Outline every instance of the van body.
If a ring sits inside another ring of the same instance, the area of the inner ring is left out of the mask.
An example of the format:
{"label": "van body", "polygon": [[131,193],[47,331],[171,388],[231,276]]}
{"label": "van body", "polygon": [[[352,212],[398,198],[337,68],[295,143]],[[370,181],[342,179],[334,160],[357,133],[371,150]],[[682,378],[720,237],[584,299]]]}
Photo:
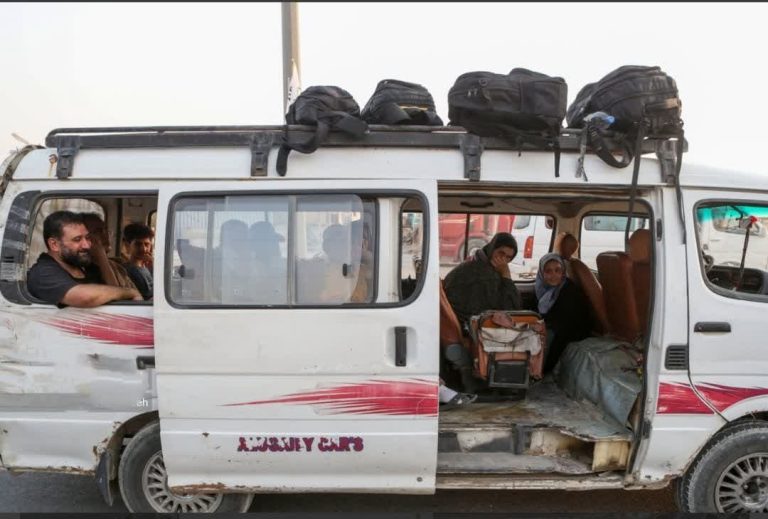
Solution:
{"label": "van body", "polygon": [[[437,489],[642,489],[677,484],[680,507],[687,511],[768,511],[768,499],[761,484],[768,458],[768,355],[762,343],[768,288],[761,219],[768,216],[768,181],[765,177],[684,164],[678,174],[668,141],[647,139],[635,187],[629,171],[612,169],[589,152],[584,161],[590,182],[576,177],[578,135],[563,135],[560,177],[551,176],[553,153],[486,139],[478,167],[461,143],[471,137],[460,129],[374,127],[360,142],[332,134],[328,145],[309,155],[291,154],[286,178],[278,176],[273,166],[284,127],[56,129],[42,147],[27,147],[11,155],[2,165],[0,312],[0,464],[8,471],[52,471],[92,474],[109,503],[119,492],[131,512],[245,511],[255,494],[273,492],[357,492],[430,494]],[[643,255],[625,252],[623,239],[595,255],[597,265],[620,260],[624,274],[593,271],[604,297],[620,296],[608,309],[614,332],[625,325],[616,307],[637,323],[634,344],[606,333],[569,347],[578,362],[529,385],[523,399],[478,403],[446,412],[439,407],[441,258],[445,253],[440,236],[453,236],[439,214],[480,214],[508,224],[519,241],[525,274],[514,279],[527,309],[536,310],[533,278],[541,255],[552,250],[555,234],[568,233],[583,240],[584,219],[603,214],[643,220],[648,239]],[[122,227],[139,221],[155,227],[154,300],[116,302],[92,309],[63,308],[35,299],[27,290],[26,273],[45,249],[41,222],[58,209],[98,212],[112,231],[113,251],[119,250]],[[631,347],[641,352],[636,371],[601,371],[613,354]],[[267,222],[273,230],[269,262],[253,237]],[[307,138],[311,128],[288,127],[297,138]],[[723,233],[736,238],[716,252]]]}

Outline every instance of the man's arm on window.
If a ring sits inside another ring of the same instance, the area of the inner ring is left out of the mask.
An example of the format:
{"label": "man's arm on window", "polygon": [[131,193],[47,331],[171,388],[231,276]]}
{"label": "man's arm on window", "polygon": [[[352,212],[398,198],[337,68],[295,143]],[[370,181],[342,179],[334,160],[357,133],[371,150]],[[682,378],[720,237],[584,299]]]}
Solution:
{"label": "man's arm on window", "polygon": [[88,308],[96,307],[117,300],[144,300],[139,292],[134,289],[95,284],[80,284],[73,287],[67,291],[60,303],[73,307]]}

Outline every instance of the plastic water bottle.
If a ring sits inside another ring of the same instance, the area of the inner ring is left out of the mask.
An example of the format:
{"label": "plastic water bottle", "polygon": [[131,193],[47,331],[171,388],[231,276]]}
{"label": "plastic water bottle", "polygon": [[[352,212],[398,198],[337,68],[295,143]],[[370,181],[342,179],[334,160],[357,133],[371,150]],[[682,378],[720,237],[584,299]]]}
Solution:
{"label": "plastic water bottle", "polygon": [[579,143],[580,151],[580,155],[577,163],[576,178],[582,178],[586,181],[588,181],[587,175],[584,166],[584,159],[586,151],[587,139],[587,132],[597,132],[605,130],[611,126],[615,121],[615,117],[604,112],[594,112],[584,117],[585,128]]}
{"label": "plastic water bottle", "polygon": [[600,111],[601,112],[595,112],[588,115],[584,118],[584,122],[589,126],[595,127],[600,130],[604,130],[611,126],[615,121],[615,117],[604,112]]}

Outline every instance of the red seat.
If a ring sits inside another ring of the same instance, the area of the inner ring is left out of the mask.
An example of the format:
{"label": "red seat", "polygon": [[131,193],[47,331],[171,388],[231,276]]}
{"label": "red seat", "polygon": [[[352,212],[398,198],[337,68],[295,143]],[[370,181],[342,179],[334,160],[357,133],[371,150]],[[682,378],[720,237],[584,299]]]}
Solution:
{"label": "red seat", "polygon": [[611,336],[633,343],[640,335],[641,331],[635,295],[632,271],[632,260],[626,252],[613,251],[600,253],[597,257],[597,265],[603,292]]}
{"label": "red seat", "polygon": [[638,319],[641,335],[647,335],[650,307],[651,279],[651,248],[652,244],[650,231],[647,229],[638,229],[631,236],[629,242],[629,255],[632,261],[632,280],[634,293],[638,315]]}

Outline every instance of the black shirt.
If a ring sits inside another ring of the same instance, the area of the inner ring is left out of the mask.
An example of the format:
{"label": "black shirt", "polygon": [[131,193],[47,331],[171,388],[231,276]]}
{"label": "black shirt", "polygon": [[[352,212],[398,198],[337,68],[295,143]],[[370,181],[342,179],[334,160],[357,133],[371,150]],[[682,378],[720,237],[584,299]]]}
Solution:
{"label": "black shirt", "polygon": [[589,311],[589,303],[582,289],[571,280],[567,279],[560,292],[557,299],[547,314],[543,315],[548,332],[554,333],[554,338],[546,355],[544,371],[549,371],[553,369],[559,358],[569,343],[579,341],[588,337],[592,328],[591,317]]}
{"label": "black shirt", "polygon": [[153,277],[151,271],[145,267],[138,267],[134,265],[126,265],[126,269],[128,274],[145,300],[153,299]]}
{"label": "black shirt", "polygon": [[35,264],[29,269],[27,277],[27,287],[30,293],[35,297],[49,303],[64,307],[61,302],[68,291],[76,285],[93,283],[98,284],[104,283],[99,270],[94,264],[82,269],[85,277],[81,279],[73,277],[47,253],[42,253]]}

